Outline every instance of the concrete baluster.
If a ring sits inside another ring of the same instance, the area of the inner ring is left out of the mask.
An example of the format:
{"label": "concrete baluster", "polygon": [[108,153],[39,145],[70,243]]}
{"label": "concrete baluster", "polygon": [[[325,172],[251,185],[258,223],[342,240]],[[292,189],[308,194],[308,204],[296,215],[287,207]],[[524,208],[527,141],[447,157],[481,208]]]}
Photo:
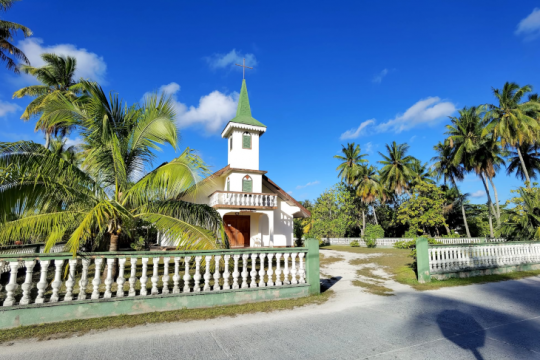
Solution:
{"label": "concrete baluster", "polygon": [[116,282],[117,286],[116,297],[124,297],[125,293],[124,292],[124,285],[126,281],[124,277],[125,269],[126,258],[120,258],[118,259],[119,265],[119,271]]}
{"label": "concrete baluster", "polygon": [[241,274],[242,278],[242,281],[241,288],[249,288],[247,280],[249,274],[247,270],[248,269],[247,265],[249,256],[249,254],[243,254],[242,257],[242,261],[243,269]]}
{"label": "concrete baluster", "polygon": [[305,278],[305,271],[303,259],[305,255],[305,253],[299,253],[299,282],[300,284],[304,284],[306,283]]}
{"label": "concrete baluster", "polygon": [[297,277],[297,272],[296,261],[297,253],[292,253],[291,256],[292,267],[291,270],[291,282],[294,286],[294,284],[298,284]]}
{"label": "concrete baluster", "polygon": [[112,296],[111,285],[112,287],[113,280],[112,276],[113,268],[115,265],[115,259],[113,258],[107,258],[107,274],[104,284],[105,282],[105,289],[104,298],[111,298]]}
{"label": "concrete baluster", "polygon": [[260,261],[259,280],[259,284],[258,282],[259,287],[265,287],[266,285],[264,281],[264,277],[266,273],[264,266],[266,255],[265,253],[262,253],[258,256],[260,256]]}
{"label": "concrete baluster", "polygon": [[195,257],[196,267],[194,277],[194,292],[199,292],[201,291],[200,284],[201,277],[200,270],[200,266],[202,258],[202,256],[197,256]]}
{"label": "concrete baluster", "polygon": [[210,270],[212,256],[205,256],[205,265],[204,284],[203,291],[210,291],[211,287],[210,286],[210,281],[211,277]]}
{"label": "concrete baluster", "polygon": [[[69,269],[68,274],[68,279],[66,282],[66,293],[64,297],[64,301],[71,301],[73,298],[73,290],[75,282],[75,273],[78,260],[76,259],[70,259],[68,262]],[[27,272],[28,270],[28,265],[27,267]]]}
{"label": "concrete baluster", "polygon": [[283,284],[281,280],[281,276],[282,272],[281,267],[281,259],[282,255],[281,253],[277,253],[276,256],[276,270],[275,272],[276,276],[276,280],[275,285],[278,286],[282,286]]}
{"label": "concrete baluster", "polygon": [[79,293],[77,299],[78,300],[85,300],[87,297],[86,290],[88,283],[88,270],[90,263],[91,260],[87,258],[83,259],[82,260],[82,268],[81,277],[79,281]]}
{"label": "concrete baluster", "polygon": [[251,277],[250,287],[253,288],[257,287],[256,277],[257,275],[256,264],[256,260],[258,256],[258,254],[256,253],[252,253],[251,256],[251,266],[250,279]]}
{"label": "concrete baluster", "polygon": [[155,257],[152,259],[153,263],[153,271],[151,279],[152,286],[151,291],[151,295],[155,295],[159,294],[159,291],[157,286],[159,279],[159,262],[160,258],[159,257]]}
{"label": "concrete baluster", "polygon": [[30,291],[32,284],[32,279],[33,269],[35,265],[35,261],[25,261],[26,273],[25,280],[22,286],[21,285],[23,292],[23,296],[20,302],[20,305],[25,305],[29,304],[30,300]]}
{"label": "concrete baluster", "polygon": [[136,268],[138,259],[134,257],[130,257],[130,266],[131,272],[130,270],[129,287],[128,296],[133,298],[136,294],[135,285],[137,280],[136,275]]}
{"label": "concrete baluster", "polygon": [[291,283],[289,280],[289,272],[288,261],[290,254],[288,253],[284,253],[284,271],[283,269],[284,277],[283,284],[286,285],[292,284]]}
{"label": "concrete baluster", "polygon": [[223,283],[223,289],[226,290],[230,289],[229,279],[230,277],[229,267],[230,255],[225,255],[224,258],[224,264]]}
{"label": "concrete baluster", "polygon": [[9,263],[10,271],[10,276],[8,284],[6,286],[7,295],[5,300],[3,304],[3,306],[10,306],[14,305],[15,301],[14,295],[17,287],[17,274],[19,266],[19,262],[15,261],[16,262],[11,262]]}
{"label": "concrete baluster", "polygon": [[173,285],[173,289],[172,294],[176,294],[180,293],[179,283],[181,278],[179,273],[180,269],[180,257],[174,257],[174,266]]}
{"label": "concrete baluster", "polygon": [[238,269],[238,265],[240,257],[240,255],[233,255],[234,263],[234,268],[232,276],[233,276],[233,282],[232,289],[239,289],[240,287],[238,281],[239,276],[240,274]]}
{"label": "concrete baluster", "polygon": [[189,293],[191,291],[190,287],[190,283],[191,277],[189,271],[189,265],[191,258],[190,256],[186,256],[185,258],[184,256],[185,269],[185,273],[183,278],[184,282],[183,292],[185,293]]}
{"label": "concrete baluster", "polygon": [[221,290],[221,288],[219,284],[219,280],[221,276],[220,273],[220,264],[221,256],[217,255],[214,258],[214,265],[215,267],[213,277],[214,281],[214,285],[212,290],[217,291]]}
{"label": "concrete baluster", "polygon": [[101,273],[101,266],[103,262],[103,258],[96,258],[94,262],[95,267],[94,278],[92,282],[93,287],[93,291],[91,297],[91,299],[99,299],[100,294],[99,290],[99,286],[101,282],[101,277],[100,279]]}
{"label": "concrete baluster", "polygon": [[273,275],[273,267],[272,260],[274,256],[274,254],[273,253],[269,253],[268,256],[268,261],[267,280],[267,286],[274,286]]}
{"label": "concrete baluster", "polygon": [[139,282],[140,280],[140,295],[145,297],[148,293],[147,286],[147,281],[148,279],[147,274],[147,270],[149,259],[149,258],[145,257],[147,258],[142,258],[142,272]]}
{"label": "concrete baluster", "polygon": [[163,287],[162,290],[162,294],[167,294],[170,292],[169,285],[169,278],[170,280],[169,271],[169,267],[170,257],[165,257],[163,258],[164,268],[164,272],[162,278]]}
{"label": "concrete baluster", "polygon": [[50,299],[50,302],[58,302],[59,300],[59,293],[60,287],[62,283],[61,278],[62,269],[64,262],[64,260],[58,260],[58,259],[54,261],[55,267],[55,275],[54,280],[52,283],[52,295]]}

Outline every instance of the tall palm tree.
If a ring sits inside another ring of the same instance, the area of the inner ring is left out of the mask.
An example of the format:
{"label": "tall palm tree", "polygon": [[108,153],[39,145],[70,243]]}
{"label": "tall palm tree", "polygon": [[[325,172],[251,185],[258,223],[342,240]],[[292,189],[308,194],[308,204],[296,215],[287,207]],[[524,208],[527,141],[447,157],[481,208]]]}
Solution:
{"label": "tall palm tree", "polygon": [[[448,137],[446,141],[452,149],[451,155],[453,164],[457,166],[461,164],[466,172],[474,171],[480,177],[485,187],[488,200],[489,220],[491,238],[494,234],[492,220],[492,213],[498,214],[494,210],[488,186],[484,176],[486,167],[489,167],[489,157],[485,154],[490,152],[485,149],[487,143],[493,138],[491,134],[483,135],[483,129],[484,123],[481,117],[483,108],[472,107],[468,108],[464,107],[459,113],[459,117],[450,117],[451,124],[446,125]],[[480,166],[478,161],[483,161]]]}
{"label": "tall palm tree", "polygon": [[[6,62],[6,68],[15,72],[16,73],[20,73],[15,60],[17,59],[27,64],[30,64],[29,60],[23,52],[12,44],[17,33],[21,31],[25,38],[32,35],[32,31],[28,28],[22,25],[16,23],[3,20],[0,20],[0,60]],[[17,0],[0,0],[0,11],[7,12]]]}
{"label": "tall palm tree", "polygon": [[391,189],[397,194],[401,194],[410,188],[410,183],[416,175],[413,169],[414,163],[416,159],[410,155],[406,155],[409,147],[406,143],[398,144],[394,141],[391,146],[386,143],[387,155],[385,155],[380,152],[379,153],[383,158],[384,160],[378,162],[384,166],[380,171],[382,185]]}
{"label": "tall palm tree", "polygon": [[[461,181],[464,179],[464,167],[460,164],[455,164],[453,160],[452,148],[448,144],[439,142],[434,148],[438,155],[430,160],[435,161],[433,173],[439,181],[442,177],[445,185],[449,179],[452,184],[459,194],[459,191],[456,180]],[[464,225],[466,231],[467,237],[471,237],[465,213],[464,205],[464,201],[460,202],[463,217]]]}
{"label": "tall palm tree", "polygon": [[188,149],[175,159],[149,171],[157,149],[163,144],[169,144],[177,150],[178,132],[173,104],[170,99],[155,96],[147,97],[142,105],[128,106],[113,93],[108,97],[98,85],[84,81],[83,86],[88,95],[85,102],[71,102],[62,95],[46,106],[53,107],[77,127],[84,141],[83,146],[84,161],[81,168],[34,142],[0,143],[0,167],[9,171],[0,172],[0,218],[5,219],[5,214],[17,214],[17,220],[3,222],[0,228],[0,244],[16,238],[21,239],[38,238],[44,240],[48,250],[60,239],[67,239],[70,250],[75,254],[83,244],[95,242],[108,243],[110,251],[117,251],[119,236],[130,238],[137,224],[143,221],[151,223],[161,232],[171,239],[176,239],[178,248],[191,249],[209,249],[217,247],[216,236],[222,228],[220,216],[213,208],[181,200],[196,195],[200,181],[209,171],[201,159]]}
{"label": "tall palm tree", "polygon": [[[530,178],[535,180],[540,172],[540,156],[538,152],[540,147],[538,143],[532,144],[526,143],[522,143],[519,147],[525,167]],[[507,174],[509,175],[515,172],[518,178],[520,178],[523,182],[526,178],[525,174],[521,165],[521,161],[517,152],[518,151],[511,151],[508,158],[509,162],[507,169]]]}
{"label": "tall palm tree", "polygon": [[521,87],[518,84],[506,82],[502,90],[494,89],[493,92],[499,104],[490,104],[486,105],[485,119],[487,120],[487,125],[482,134],[492,133],[495,140],[500,137],[502,146],[509,146],[515,148],[521,163],[522,169],[526,179],[528,189],[531,186],[528,172],[519,147],[521,144],[534,141],[536,135],[540,129],[537,119],[530,115],[540,111],[540,103],[536,101],[532,101],[522,102],[523,97],[528,93],[532,91],[532,87],[528,85]]}
{"label": "tall palm tree", "polygon": [[54,101],[60,94],[69,100],[73,101],[82,90],[81,84],[74,79],[77,63],[76,58],[70,56],[66,57],[45,53],[40,55],[47,65],[40,67],[33,67],[28,65],[24,65],[20,67],[23,73],[29,74],[35,77],[42,84],[24,87],[13,94],[13,98],[21,98],[26,96],[35,97],[27,107],[20,118],[26,121],[35,116],[42,115],[36,125],[36,131],[40,130],[44,131],[46,138],[46,142],[45,147],[48,148],[51,136],[60,133],[64,135],[69,128],[66,125],[56,121],[44,111],[48,102]]}
{"label": "tall palm tree", "polygon": [[369,162],[364,158],[368,154],[361,154],[360,145],[355,145],[355,143],[348,143],[346,147],[342,145],[342,150],[343,156],[337,155],[333,157],[343,162],[335,169],[339,171],[338,176],[347,184],[352,184],[357,165],[358,166]]}
{"label": "tall palm tree", "polygon": [[[381,194],[381,189],[379,176],[377,170],[374,166],[359,166],[356,170],[353,185],[356,190],[356,195],[360,198],[362,202],[368,206],[374,203]],[[365,219],[365,211],[362,210],[363,223],[362,234],[363,237],[366,226]],[[374,207],[373,210],[376,222],[377,224],[377,220]]]}

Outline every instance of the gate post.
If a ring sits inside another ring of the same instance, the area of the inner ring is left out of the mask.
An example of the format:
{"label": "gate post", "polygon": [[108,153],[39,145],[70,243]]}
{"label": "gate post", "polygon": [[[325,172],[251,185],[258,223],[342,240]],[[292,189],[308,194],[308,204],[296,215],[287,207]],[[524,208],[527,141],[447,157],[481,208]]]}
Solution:
{"label": "gate post", "polygon": [[320,280],[319,257],[319,240],[311,238],[305,240],[308,249],[306,257],[306,278],[309,285],[309,291],[310,295],[320,294]]}
{"label": "gate post", "polygon": [[416,239],[416,248],[417,268],[418,282],[421,283],[430,282],[431,280],[429,264],[429,254],[428,247],[429,245],[427,239],[428,238],[420,237]]}

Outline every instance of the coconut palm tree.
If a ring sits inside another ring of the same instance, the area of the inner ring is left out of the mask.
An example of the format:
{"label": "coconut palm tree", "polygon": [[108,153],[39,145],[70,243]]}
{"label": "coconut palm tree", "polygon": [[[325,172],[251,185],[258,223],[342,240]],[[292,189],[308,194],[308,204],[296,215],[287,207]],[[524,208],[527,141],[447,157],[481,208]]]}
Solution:
{"label": "coconut palm tree", "polygon": [[[379,176],[377,170],[374,166],[358,166],[355,171],[353,186],[355,188],[356,194],[364,204],[368,206],[374,203],[378,199],[381,194],[381,189]],[[362,209],[362,220],[363,224],[362,233],[363,237],[366,226],[365,219],[365,211]],[[374,207],[373,210],[376,222],[377,224],[377,220]]]}
{"label": "coconut palm tree", "polygon": [[503,216],[503,222],[500,230],[500,234],[505,237],[510,239],[527,240],[540,239],[540,197],[538,193],[535,189],[530,189],[518,188],[520,203],[516,206],[507,210]]}
{"label": "coconut palm tree", "polygon": [[[435,161],[433,168],[433,172],[439,181],[442,177],[445,185],[449,179],[455,189],[459,192],[457,185],[456,180],[461,181],[464,179],[464,167],[460,164],[455,164],[453,160],[452,148],[448,144],[439,142],[434,148],[438,155],[432,158],[431,161]],[[460,202],[463,217],[464,225],[466,231],[467,237],[471,237],[465,213],[464,205],[464,201]]]}
{"label": "coconut palm tree", "polygon": [[[17,66],[16,59],[17,59],[27,64],[30,64],[29,60],[23,52],[15,46],[13,44],[14,39],[19,30],[26,37],[32,36],[32,31],[28,28],[22,25],[8,21],[0,20],[0,60],[6,62],[6,68],[19,74],[19,70]],[[0,0],[0,11],[7,12],[17,0]]]}
{"label": "coconut palm tree", "polygon": [[418,183],[423,182],[430,184],[436,184],[435,180],[433,180],[434,175],[428,164],[429,163],[422,163],[419,159],[414,159],[412,169],[415,174],[411,182],[411,187]]}
{"label": "coconut palm tree", "polygon": [[81,167],[64,159],[55,152],[33,142],[0,143],[0,184],[0,218],[5,219],[5,214],[17,214],[17,220],[3,222],[0,228],[0,244],[15,238],[23,239],[40,238],[46,242],[46,249],[50,249],[58,240],[67,239],[70,252],[76,253],[83,244],[95,242],[109,244],[109,251],[117,251],[119,236],[130,238],[139,221],[150,222],[162,233],[171,239],[176,239],[178,248],[191,249],[216,249],[216,235],[222,228],[220,215],[212,207],[192,203],[184,200],[196,195],[201,180],[209,171],[200,158],[188,149],[175,159],[151,170],[155,152],[163,144],[168,144],[177,149],[178,131],[175,121],[174,107],[170,99],[154,96],[147,97],[142,105],[128,106],[113,93],[108,98],[99,85],[84,81],[82,85],[88,96],[85,102],[72,102],[61,94],[47,106],[63,116],[62,121],[70,121],[76,126],[84,140],[82,147],[84,159]]}
{"label": "coconut palm tree", "polygon": [[531,186],[528,172],[520,150],[519,145],[527,142],[532,143],[540,130],[537,118],[531,115],[540,111],[540,103],[536,101],[532,101],[522,102],[523,97],[528,93],[532,91],[532,87],[528,85],[521,87],[517,84],[508,82],[504,84],[502,91],[498,89],[493,89],[493,93],[499,104],[487,104],[484,117],[487,121],[487,125],[483,131],[483,135],[492,132],[494,140],[500,138],[503,147],[509,146],[516,149],[527,183],[527,188]]}
{"label": "coconut palm tree", "polygon": [[70,129],[66,125],[56,121],[44,111],[47,103],[57,99],[60,94],[72,101],[81,93],[82,89],[81,84],[74,80],[77,62],[75,57],[66,57],[53,54],[44,53],[41,56],[47,65],[40,67],[33,67],[28,65],[24,65],[20,67],[23,73],[29,74],[35,77],[42,84],[27,86],[17,91],[13,94],[13,98],[21,98],[27,96],[34,97],[34,99],[27,107],[20,118],[26,121],[35,116],[42,115],[36,125],[36,131],[40,130],[44,131],[46,138],[46,142],[45,147],[48,148],[51,136],[60,134],[64,135]]}
{"label": "coconut palm tree", "polygon": [[[524,143],[520,145],[519,144],[519,148],[528,174],[531,179],[537,179],[537,177],[540,172],[540,156],[538,152],[540,147],[537,143],[532,144]],[[508,157],[509,162],[507,168],[507,174],[509,175],[515,172],[518,178],[520,178],[523,182],[526,178],[526,177],[521,166],[521,161],[517,152],[518,151],[510,151],[509,158]]]}
{"label": "coconut palm tree", "polygon": [[338,177],[347,184],[352,184],[357,165],[358,166],[369,162],[363,158],[368,154],[361,154],[360,145],[355,145],[355,143],[348,143],[346,147],[342,145],[342,150],[343,156],[337,155],[333,157],[343,162],[335,169],[340,172],[338,173]]}
{"label": "coconut palm tree", "polygon": [[384,166],[380,171],[382,185],[391,189],[397,194],[401,194],[409,189],[411,182],[417,174],[413,171],[414,163],[416,159],[410,155],[406,155],[409,147],[406,143],[398,144],[394,141],[391,146],[386,143],[387,155],[385,155],[380,152],[379,153],[383,158],[384,160],[378,162]]}

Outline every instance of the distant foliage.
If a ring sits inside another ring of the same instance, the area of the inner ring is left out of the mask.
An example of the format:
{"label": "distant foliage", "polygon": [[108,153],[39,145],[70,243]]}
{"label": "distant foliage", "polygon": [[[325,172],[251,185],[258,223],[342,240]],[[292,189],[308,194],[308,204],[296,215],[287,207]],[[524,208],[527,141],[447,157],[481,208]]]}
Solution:
{"label": "distant foliage", "polygon": [[356,240],[352,241],[350,243],[351,248],[352,247],[360,247],[360,245],[358,241]]}
{"label": "distant foliage", "polygon": [[384,238],[385,234],[384,230],[381,225],[368,224],[366,227],[365,233],[365,237],[369,239],[371,239]]}
{"label": "distant foliage", "polygon": [[[394,244],[394,248],[401,249],[415,249],[416,247],[416,237],[415,239],[408,241],[401,241],[397,242]],[[434,245],[442,244],[442,243],[431,238],[427,238],[429,244]]]}
{"label": "distant foliage", "polygon": [[377,246],[376,239],[374,238],[366,238],[365,241],[367,247],[370,248],[375,248]]}

